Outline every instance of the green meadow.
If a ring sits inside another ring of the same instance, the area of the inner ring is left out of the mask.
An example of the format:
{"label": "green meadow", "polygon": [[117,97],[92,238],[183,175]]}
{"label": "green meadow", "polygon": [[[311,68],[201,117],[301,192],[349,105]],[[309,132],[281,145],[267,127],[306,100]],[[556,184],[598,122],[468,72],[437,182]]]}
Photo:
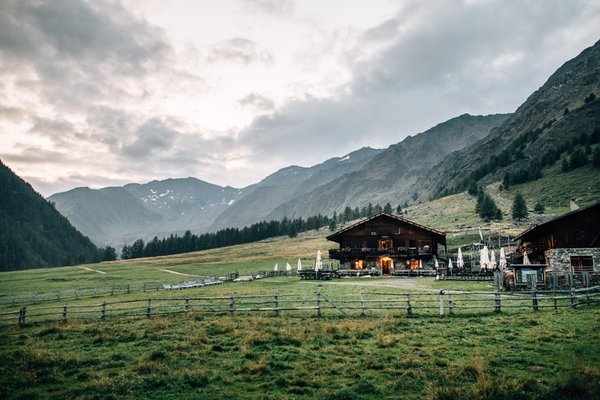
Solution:
{"label": "green meadow", "polygon": [[[232,282],[182,291],[162,291],[162,284],[224,275],[236,271],[243,275],[272,270],[276,262],[282,271],[288,261],[294,269],[299,258],[305,268],[311,268],[317,248],[326,253],[325,232],[307,232],[294,239],[282,238],[202,252],[80,266],[0,273],[0,312],[14,311],[25,305],[31,313],[35,308],[68,305],[70,314],[66,322],[32,323],[29,319],[22,328],[13,323],[0,325],[0,397],[4,399],[185,399],[189,398],[234,399],[582,399],[600,398],[600,307],[594,304],[573,308],[505,309],[497,315],[492,309],[459,310],[439,318],[434,296],[441,290],[493,292],[492,282],[437,281],[431,278],[351,278],[326,281],[301,281],[297,276],[268,278],[246,282]],[[363,317],[358,309],[346,309],[347,317],[335,307],[323,308],[320,318],[314,310],[272,312],[204,312],[200,306],[173,315],[143,315],[147,299],[170,299],[181,306],[184,298],[219,297],[254,296],[265,296],[266,307],[271,307],[276,292],[282,301],[290,294],[312,299],[320,292],[324,306],[329,306],[325,299],[358,299],[362,290],[366,299],[377,297],[368,293],[383,293],[387,295],[432,293],[433,305],[430,309],[415,309],[411,316],[405,309],[367,310]],[[9,304],[11,294],[52,292],[112,286],[141,285],[145,282],[160,282],[161,290],[104,293],[94,297],[47,299],[37,304]],[[100,303],[124,302],[141,307],[138,315],[126,316],[108,311],[106,319],[100,321]],[[75,304],[94,311],[89,315],[72,314]]]}

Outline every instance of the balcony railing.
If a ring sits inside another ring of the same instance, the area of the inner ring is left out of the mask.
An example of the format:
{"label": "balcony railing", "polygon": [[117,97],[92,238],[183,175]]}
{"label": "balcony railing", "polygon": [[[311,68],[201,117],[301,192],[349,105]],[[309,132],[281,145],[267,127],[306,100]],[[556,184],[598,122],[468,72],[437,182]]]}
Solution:
{"label": "balcony railing", "polygon": [[383,256],[403,256],[408,257],[429,255],[433,255],[432,248],[402,247],[396,248],[381,249],[375,248],[351,248],[329,249],[329,259],[356,258],[376,257]]}

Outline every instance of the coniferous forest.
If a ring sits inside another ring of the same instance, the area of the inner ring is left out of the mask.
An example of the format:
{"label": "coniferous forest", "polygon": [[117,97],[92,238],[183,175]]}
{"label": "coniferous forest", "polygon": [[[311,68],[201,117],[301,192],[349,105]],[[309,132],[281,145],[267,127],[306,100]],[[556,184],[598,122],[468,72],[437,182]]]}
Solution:
{"label": "coniferous forest", "polygon": [[79,232],[47,201],[39,194],[33,190],[31,186],[15,174],[0,161],[0,271],[69,265],[100,261],[104,258],[105,249],[99,249],[86,237]]}
{"label": "coniferous forest", "polygon": [[[392,207],[389,202],[383,207],[378,204],[374,206],[370,203],[360,209],[347,207],[339,215],[335,212],[331,217],[322,215],[312,216],[306,219],[302,218],[264,221],[247,226],[241,229],[237,228],[229,228],[220,230],[215,233],[192,234],[188,229],[182,237],[172,233],[169,237],[160,239],[156,236],[145,244],[142,239],[138,239],[130,245],[126,245],[122,248],[121,259],[128,259],[166,255],[197,251],[234,245],[253,242],[273,237],[286,235],[294,238],[298,233],[327,226],[332,230],[336,229],[338,223],[344,223],[354,219],[368,217],[383,212],[392,213]],[[402,207],[398,206],[396,212],[401,213]]]}

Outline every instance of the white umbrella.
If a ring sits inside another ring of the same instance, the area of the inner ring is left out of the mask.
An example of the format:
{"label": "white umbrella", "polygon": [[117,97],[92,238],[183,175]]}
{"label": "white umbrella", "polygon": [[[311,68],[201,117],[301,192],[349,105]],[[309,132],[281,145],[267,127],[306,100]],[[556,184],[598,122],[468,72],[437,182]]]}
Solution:
{"label": "white umbrella", "polygon": [[279,269],[278,268],[278,264],[276,263],[273,271],[278,271]]}
{"label": "white umbrella", "polygon": [[523,265],[530,265],[531,263],[531,261],[530,261],[526,252],[524,252],[523,255]]}
{"label": "white umbrella", "polygon": [[487,267],[489,264],[489,252],[487,246],[484,246],[480,253],[480,268],[482,269],[487,268]]}
{"label": "white umbrella", "polygon": [[436,270],[439,269],[439,265],[438,261],[436,257],[434,257],[435,266]]}
{"label": "white umbrella", "polygon": [[500,254],[500,262],[499,264],[501,269],[505,269],[507,266],[507,264],[505,252],[503,247],[501,247]]}
{"label": "white umbrella", "polygon": [[292,270],[292,268],[290,264],[288,263],[290,262],[286,263],[286,271],[288,271],[288,272]]}
{"label": "white umbrella", "polygon": [[449,259],[448,264],[448,270],[451,271],[452,271],[453,267],[452,261],[450,257]]}
{"label": "white umbrella", "polygon": [[302,269],[302,263],[300,259],[298,259],[297,266],[297,271],[301,271]]}
{"label": "white umbrella", "polygon": [[464,262],[461,249],[459,246],[458,250],[457,263],[457,267],[462,269],[464,266]]}
{"label": "white umbrella", "polygon": [[419,269],[422,269],[423,268],[422,261],[423,260],[419,260]]}
{"label": "white umbrella", "polygon": [[497,265],[495,254],[494,250],[491,251],[490,262],[490,267],[491,269],[495,269]]}
{"label": "white umbrella", "polygon": [[315,271],[318,271],[322,269],[322,261],[321,254],[320,250],[317,250],[317,255],[315,265]]}

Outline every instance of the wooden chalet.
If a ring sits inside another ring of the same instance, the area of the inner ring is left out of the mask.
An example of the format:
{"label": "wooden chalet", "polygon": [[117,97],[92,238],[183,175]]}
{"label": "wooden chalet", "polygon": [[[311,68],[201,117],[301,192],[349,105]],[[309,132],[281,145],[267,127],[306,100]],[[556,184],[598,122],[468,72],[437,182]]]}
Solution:
{"label": "wooden chalet", "polygon": [[[544,223],[536,225],[521,233],[516,239],[522,241],[517,251],[517,255],[522,257],[525,252],[533,265],[544,265],[546,273],[552,273],[561,276],[571,275],[576,281],[581,282],[584,272],[594,275],[600,275],[600,202],[588,207],[569,212]],[[520,264],[524,268],[528,268]]]}
{"label": "wooden chalet", "polygon": [[339,260],[341,269],[356,271],[374,271],[380,274],[388,275],[400,270],[432,268],[434,256],[438,255],[439,246],[443,245],[446,250],[446,237],[444,233],[391,214],[379,213],[335,233],[327,237],[328,240],[339,243],[339,249],[329,249],[329,258]]}

